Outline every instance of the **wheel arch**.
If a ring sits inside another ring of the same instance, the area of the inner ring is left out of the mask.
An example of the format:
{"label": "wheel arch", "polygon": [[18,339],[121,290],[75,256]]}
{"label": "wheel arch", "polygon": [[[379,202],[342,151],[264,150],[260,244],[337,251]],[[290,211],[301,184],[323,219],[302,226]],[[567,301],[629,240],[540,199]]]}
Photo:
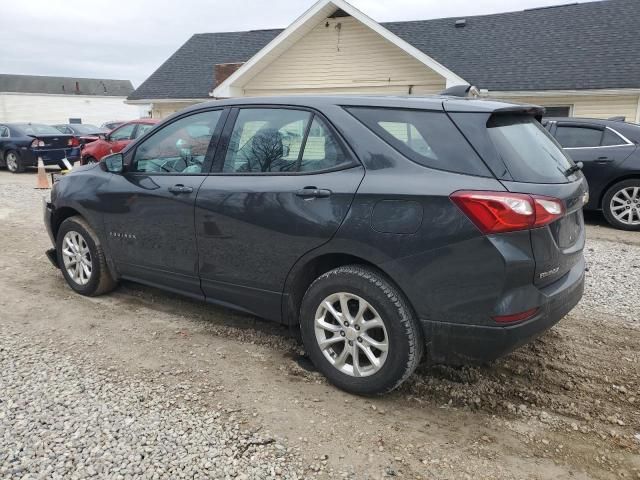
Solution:
{"label": "wheel arch", "polygon": [[[323,274],[338,267],[346,265],[359,265],[366,266],[382,274],[402,292],[402,290],[390,275],[373,262],[361,256],[350,253],[338,252],[327,252],[308,258],[303,258],[292,268],[285,283],[282,308],[282,323],[292,326],[299,325],[299,312],[304,295],[313,281]],[[407,298],[408,306],[413,307]]]}

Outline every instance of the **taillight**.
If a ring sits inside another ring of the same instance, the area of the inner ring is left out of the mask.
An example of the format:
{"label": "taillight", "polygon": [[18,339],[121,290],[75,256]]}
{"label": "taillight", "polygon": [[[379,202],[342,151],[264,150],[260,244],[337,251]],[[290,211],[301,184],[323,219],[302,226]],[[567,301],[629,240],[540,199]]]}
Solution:
{"label": "taillight", "polygon": [[541,227],[561,218],[564,214],[564,207],[561,200],[549,197],[516,193],[502,192],[472,191],[457,191],[450,196],[452,200],[484,234],[501,233]]}
{"label": "taillight", "polygon": [[80,143],[79,144],[79,139],[76,137],[71,137],[68,141],[68,146],[75,147],[77,147]]}
{"label": "taillight", "polygon": [[45,145],[44,140],[34,139],[31,144],[31,148],[44,147]]}

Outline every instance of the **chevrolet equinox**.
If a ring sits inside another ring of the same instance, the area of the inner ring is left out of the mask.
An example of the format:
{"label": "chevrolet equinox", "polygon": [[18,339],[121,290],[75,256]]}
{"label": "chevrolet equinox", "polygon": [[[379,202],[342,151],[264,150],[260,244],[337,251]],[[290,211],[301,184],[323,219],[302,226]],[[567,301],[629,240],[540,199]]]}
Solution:
{"label": "chevrolet equinox", "polygon": [[132,280],[300,328],[305,348],[316,367],[336,386],[359,395],[389,392],[408,378],[425,354],[430,362],[457,364],[493,361],[554,325],[577,304],[583,293],[585,237],[582,208],[589,198],[585,177],[540,123],[541,107],[450,96],[418,97],[301,97],[233,99],[200,104],[174,114],[126,148],[96,164],[76,168],[55,184],[45,208],[45,223],[55,248],[46,253],[75,292],[92,297],[112,290],[119,279]]}

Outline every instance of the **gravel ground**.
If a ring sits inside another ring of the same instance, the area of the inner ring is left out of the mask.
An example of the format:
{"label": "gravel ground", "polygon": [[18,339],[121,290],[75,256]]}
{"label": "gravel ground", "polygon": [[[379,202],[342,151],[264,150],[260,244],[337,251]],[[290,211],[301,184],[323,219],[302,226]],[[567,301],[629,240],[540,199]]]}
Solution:
{"label": "gravel ground", "polygon": [[[616,243],[608,241],[589,239],[585,253],[589,271],[586,278],[586,294],[579,305],[579,309],[584,312],[595,311],[613,315],[617,318],[640,323],[640,246]],[[640,236],[640,232],[635,234]]]}
{"label": "gravel ground", "polygon": [[60,344],[34,343],[32,338],[0,330],[2,341],[0,350],[0,479],[78,479],[96,476],[116,479],[137,478],[217,478],[258,479],[279,477],[293,479],[302,478],[302,464],[284,447],[267,434],[248,430],[222,408],[214,409],[199,406],[197,400],[210,392],[179,384],[172,387],[156,382],[157,378],[124,377],[113,369],[98,369],[88,358],[70,358],[59,353]]}
{"label": "gravel ground", "polygon": [[277,478],[541,479],[640,478],[640,318],[637,300],[640,292],[640,234],[612,230],[590,215],[586,253],[590,267],[583,302],[549,332],[505,358],[485,367],[450,368],[422,366],[400,390],[381,398],[362,399],[334,389],[300,357],[301,347],[279,326],[125,281],[114,293],[98,298],[78,297],[65,284],[60,273],[48,264],[43,252],[50,245],[41,223],[41,192],[31,189],[35,176],[0,174],[0,317],[0,478],[90,478],[163,478]]}

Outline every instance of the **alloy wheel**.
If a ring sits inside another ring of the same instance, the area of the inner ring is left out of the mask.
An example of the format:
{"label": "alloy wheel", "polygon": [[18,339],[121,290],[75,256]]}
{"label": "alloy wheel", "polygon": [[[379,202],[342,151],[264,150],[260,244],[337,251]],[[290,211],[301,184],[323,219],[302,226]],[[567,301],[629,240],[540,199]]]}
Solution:
{"label": "alloy wheel", "polygon": [[387,358],[389,347],[389,340],[384,321],[373,307],[363,298],[353,294],[344,292],[339,292],[328,296],[321,303],[317,309],[314,322],[316,339],[321,351],[330,364],[341,372],[354,377],[363,377],[375,374],[382,368]]}
{"label": "alloy wheel", "polygon": [[12,172],[16,172],[18,169],[18,159],[16,153],[12,152],[9,152],[6,157],[6,165],[9,171]]}
{"label": "alloy wheel", "polygon": [[623,188],[615,193],[611,199],[610,204],[610,210],[612,215],[620,222],[626,225],[633,226],[640,225],[640,187],[634,186]]}
{"label": "alloy wheel", "polygon": [[75,231],[68,231],[63,238],[62,252],[64,267],[67,273],[72,280],[79,285],[85,285],[90,281],[92,273],[92,259],[89,247],[86,241],[82,235]]}

